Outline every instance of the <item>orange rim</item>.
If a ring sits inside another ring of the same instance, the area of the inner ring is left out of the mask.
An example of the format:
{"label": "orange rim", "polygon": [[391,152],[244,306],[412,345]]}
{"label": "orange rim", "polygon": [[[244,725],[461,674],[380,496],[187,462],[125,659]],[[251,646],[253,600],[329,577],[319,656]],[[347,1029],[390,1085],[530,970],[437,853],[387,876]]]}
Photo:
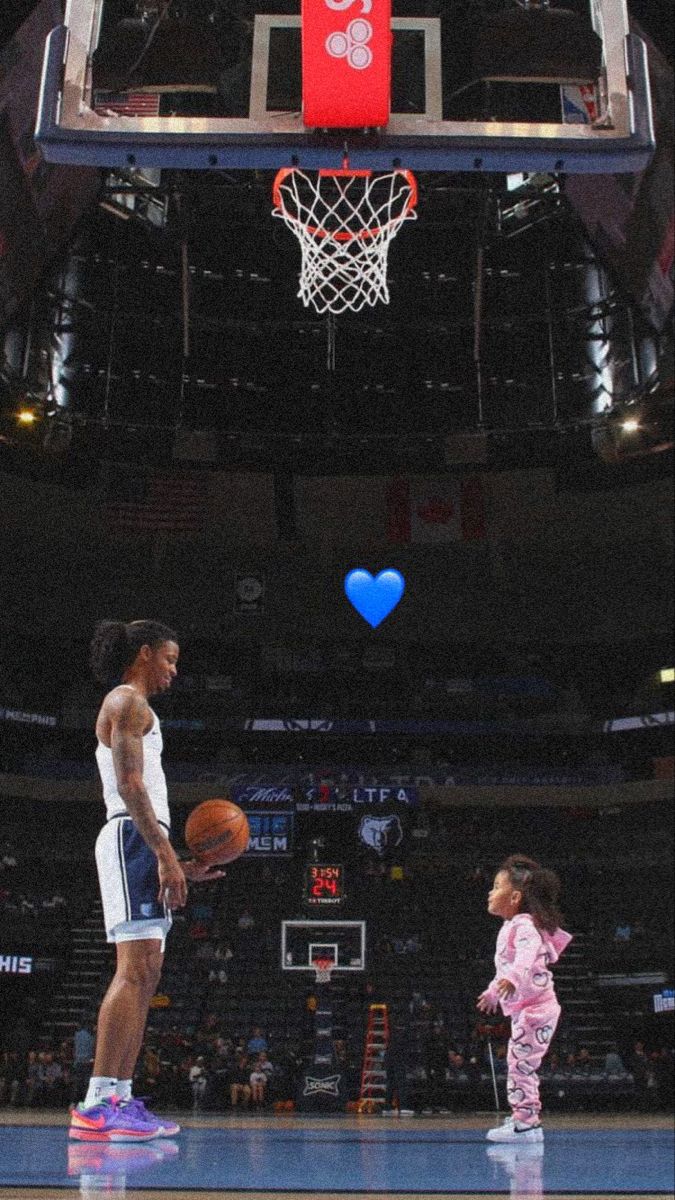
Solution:
{"label": "orange rim", "polygon": [[[332,233],[317,226],[305,225],[285,209],[281,188],[287,178],[300,169],[295,167],[284,167],[278,171],[274,181],[272,192],[274,206],[280,209],[288,219],[302,226],[310,236],[318,238],[328,238],[338,242],[347,242],[371,239],[379,235],[389,225],[377,226],[352,233],[347,231]],[[410,189],[410,195],[406,203],[402,217],[396,219],[397,223],[406,217],[409,212],[416,208],[418,200],[418,188],[416,176],[407,169],[397,167],[393,173],[404,177]],[[341,177],[372,178],[373,170],[342,168],[340,169],[320,169],[318,173],[319,177]]]}

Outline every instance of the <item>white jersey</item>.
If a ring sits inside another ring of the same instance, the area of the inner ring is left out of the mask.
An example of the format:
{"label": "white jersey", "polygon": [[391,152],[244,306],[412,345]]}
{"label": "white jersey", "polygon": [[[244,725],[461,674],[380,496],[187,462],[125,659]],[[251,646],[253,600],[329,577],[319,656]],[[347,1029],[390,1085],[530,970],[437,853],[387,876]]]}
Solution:
{"label": "white jersey", "polygon": [[[159,720],[156,714],[151,710],[153,718],[152,728],[143,736],[143,782],[156,817],[168,830],[170,826],[170,818],[166,780],[161,761],[163,742]],[[102,783],[107,819],[127,814],[127,808],[117,789],[117,780],[113,760],[112,751],[99,740],[95,754]]]}

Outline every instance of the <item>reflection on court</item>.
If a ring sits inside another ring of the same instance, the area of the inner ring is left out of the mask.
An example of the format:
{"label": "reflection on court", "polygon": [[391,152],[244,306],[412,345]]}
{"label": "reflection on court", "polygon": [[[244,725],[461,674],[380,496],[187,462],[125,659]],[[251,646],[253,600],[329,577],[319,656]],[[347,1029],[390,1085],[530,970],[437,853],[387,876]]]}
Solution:
{"label": "reflection on court", "polygon": [[674,1193],[673,1133],[665,1119],[558,1122],[548,1125],[545,1144],[520,1147],[487,1144],[483,1136],[490,1119],[434,1121],[335,1118],[331,1119],[229,1120],[225,1118],[191,1124],[180,1138],[133,1144],[68,1143],[64,1124],[19,1125],[16,1112],[0,1118],[0,1197],[58,1197],[124,1196],[128,1191],[138,1200],[144,1189],[167,1197],[201,1195],[264,1197],[360,1197],[393,1196],[426,1197],[454,1195],[527,1197],[641,1195],[664,1196]]}

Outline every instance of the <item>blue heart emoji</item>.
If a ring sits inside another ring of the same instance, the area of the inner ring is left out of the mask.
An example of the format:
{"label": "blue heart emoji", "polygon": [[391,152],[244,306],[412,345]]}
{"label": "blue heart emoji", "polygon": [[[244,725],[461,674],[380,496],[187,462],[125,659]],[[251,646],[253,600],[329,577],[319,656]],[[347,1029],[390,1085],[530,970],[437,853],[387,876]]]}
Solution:
{"label": "blue heart emoji", "polygon": [[373,627],[377,627],[393,610],[399,602],[405,589],[405,580],[399,571],[390,568],[382,571],[375,577],[362,567],[349,572],[345,578],[344,585],[346,595],[353,607]]}

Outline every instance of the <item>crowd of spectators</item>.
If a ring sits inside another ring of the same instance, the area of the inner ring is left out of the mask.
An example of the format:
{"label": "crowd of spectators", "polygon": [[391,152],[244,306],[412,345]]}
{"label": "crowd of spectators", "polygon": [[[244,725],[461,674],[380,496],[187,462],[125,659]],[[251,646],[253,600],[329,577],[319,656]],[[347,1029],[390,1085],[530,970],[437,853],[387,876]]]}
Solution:
{"label": "crowd of spectators", "polygon": [[71,915],[66,897],[58,884],[58,870],[51,870],[37,875],[30,864],[22,862],[21,854],[10,839],[5,839],[0,845],[0,931],[11,931],[13,938],[22,937],[33,943],[37,940],[42,943],[56,940],[69,929]]}
{"label": "crowd of spectators", "polygon": [[[480,651],[463,644],[427,647],[422,644],[354,642],[347,645],[327,641],[302,647],[206,640],[190,634],[181,640],[181,670],[165,706],[168,714],[189,719],[235,716],[320,717],[327,718],[506,719],[560,716],[608,718],[630,712],[653,712],[672,703],[672,686],[660,685],[658,674],[670,649],[655,642],[636,642],[628,647],[550,645],[528,649],[503,642]],[[16,640],[2,648],[0,705],[39,712],[76,714],[96,707],[99,695],[89,676],[87,644]]]}
{"label": "crowd of spectators", "polygon": [[139,1070],[139,1086],[157,1096],[159,1103],[189,1107],[196,1111],[211,1110],[259,1111],[271,1108],[276,1101],[292,1098],[301,1061],[296,1048],[279,1040],[273,1058],[268,1048],[268,1040],[260,1026],[254,1026],[245,1034],[226,1034],[216,1013],[205,1012],[195,1028],[183,1029],[175,1023],[161,1031],[150,1025]]}
{"label": "crowd of spectators", "polygon": [[[226,1036],[215,1013],[206,1013],[196,1029],[186,1030],[175,1024],[161,1033],[150,1026],[136,1073],[136,1091],[153,1095],[160,1107],[222,1112],[261,1112],[295,1100],[307,1052],[301,1043],[282,1039],[273,1051],[255,1048],[268,1040],[260,1027],[254,1027],[247,1036]],[[492,1068],[502,1089],[506,1075],[506,1030],[492,1025],[488,1036],[475,1025],[466,1042],[451,1035],[441,1016],[429,1020],[408,1018],[403,1026],[407,1040],[396,1071],[398,1106],[426,1114],[492,1106]],[[548,1108],[570,1111],[603,1107],[628,1107],[642,1111],[672,1108],[675,1061],[672,1047],[662,1043],[649,1047],[639,1038],[621,1055],[614,1047],[598,1062],[587,1046],[553,1049],[541,1066],[543,1098]],[[82,1025],[72,1038],[63,1039],[55,1048],[6,1049],[0,1052],[0,1106],[62,1108],[83,1099],[93,1056],[93,1033]],[[343,1039],[335,1039],[335,1059],[347,1076],[349,1100],[359,1097],[360,1060]],[[85,1037],[91,1040],[84,1058],[78,1044]],[[421,1044],[409,1036],[425,1029]],[[387,1069],[392,1070],[393,1036],[391,1053],[387,1055]]]}
{"label": "crowd of spectators", "polygon": [[[436,733],[381,732],[374,737],[371,728],[345,735],[332,728],[307,730],[293,724],[291,733],[284,730],[271,731],[199,729],[165,726],[166,769],[170,783],[200,779],[245,780],[246,776],[263,787],[266,770],[272,783],[283,774],[290,786],[303,788],[317,785],[324,777],[343,787],[367,772],[372,778],[379,772],[386,780],[394,776],[411,783],[418,777],[461,785],[487,786],[505,784],[566,786],[609,785],[626,780],[672,779],[673,765],[670,728],[648,725],[622,732],[606,732],[600,728],[579,732],[531,729],[516,736],[510,727],[493,727],[480,734],[465,727],[452,737]],[[3,726],[0,747],[0,772],[65,780],[95,779],[90,727],[57,731],[16,724]]]}
{"label": "crowd of spectators", "polygon": [[[568,1108],[623,1101],[644,1108],[665,1106],[672,1095],[672,1026],[650,1015],[651,992],[637,982],[645,972],[667,979],[671,970],[673,830],[664,804],[606,808],[466,808],[423,810],[409,817],[401,846],[381,856],[359,843],[355,815],[296,815],[298,841],[293,859],[241,860],[221,880],[192,891],[188,907],[175,916],[160,991],[154,998],[137,1083],[138,1094],[153,1093],[160,1104],[216,1111],[258,1111],[295,1098],[299,1073],[313,1047],[315,999],[309,978],[279,971],[279,928],[282,917],[317,916],[302,909],[301,880],[310,835],[319,819],[332,851],[339,851],[346,864],[348,900],[341,917],[368,921],[368,971],[362,975],[335,978],[334,1048],[346,1072],[350,1100],[358,1097],[368,1004],[386,1002],[405,1029],[407,1102],[416,1112],[491,1104],[490,1045],[498,1077],[504,1073],[507,1022],[477,1017],[474,1000],[491,975],[496,927],[484,908],[494,869],[510,850],[524,847],[561,873],[567,926],[575,933],[580,974],[560,974],[559,987],[565,1015],[543,1069],[545,1103]],[[44,997],[34,1021],[17,1032],[10,1020],[2,1034],[2,1103],[34,1106],[64,1104],[83,1095],[93,1049],[92,1028],[76,1031],[74,1042],[45,1020],[49,1013]],[[16,813],[12,837],[0,837],[0,886],[10,893],[10,917],[15,920],[23,896],[25,921],[38,931],[50,910],[71,918],[71,895],[52,886],[64,864],[50,861],[43,837],[38,844],[22,842]],[[77,876],[95,888],[91,851],[98,814],[65,803],[54,816],[63,828],[62,845],[79,854]],[[575,978],[599,980],[612,971],[614,987],[596,990],[595,1006],[605,1027],[590,1041],[567,998],[577,999]],[[108,976],[104,973],[89,1001],[93,1013]],[[27,879],[44,881],[44,893],[26,891]]]}

